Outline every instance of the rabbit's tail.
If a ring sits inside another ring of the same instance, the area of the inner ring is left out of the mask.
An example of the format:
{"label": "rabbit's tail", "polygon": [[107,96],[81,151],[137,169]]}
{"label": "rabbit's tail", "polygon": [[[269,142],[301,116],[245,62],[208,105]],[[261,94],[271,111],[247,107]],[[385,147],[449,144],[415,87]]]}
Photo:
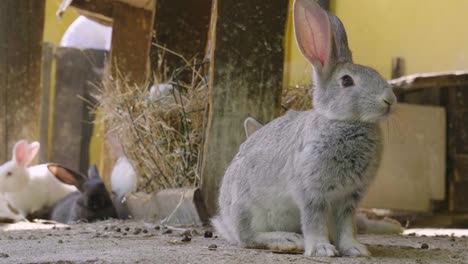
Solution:
{"label": "rabbit's tail", "polygon": [[373,234],[401,234],[404,230],[402,226],[399,222],[395,220],[390,218],[386,218],[378,220],[370,219],[366,216],[362,214],[356,214],[356,222],[358,233]]}

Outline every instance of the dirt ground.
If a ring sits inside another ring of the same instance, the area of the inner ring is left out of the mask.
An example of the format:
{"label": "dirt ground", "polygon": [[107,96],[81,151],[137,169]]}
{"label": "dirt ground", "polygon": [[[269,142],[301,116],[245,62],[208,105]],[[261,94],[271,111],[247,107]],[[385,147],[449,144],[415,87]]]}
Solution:
{"label": "dirt ground", "polygon": [[[368,245],[373,256],[369,258],[309,258],[299,254],[281,254],[262,250],[242,249],[228,244],[214,234],[213,238],[205,238],[205,230],[191,230],[185,231],[185,235],[193,233],[190,241],[181,242],[190,239],[184,238],[184,230],[175,230],[170,234],[163,234],[168,231],[159,229],[153,224],[125,221],[110,220],[92,224],[63,225],[28,223],[20,223],[0,226],[0,263],[189,263],[193,264],[222,263],[293,263],[297,264],[304,263],[425,263],[468,263],[468,238],[461,236],[468,233],[462,230],[409,230],[404,233],[408,235],[362,235],[358,238],[364,243]],[[435,237],[429,237],[423,234],[440,234]],[[450,235],[455,232],[455,236]]]}

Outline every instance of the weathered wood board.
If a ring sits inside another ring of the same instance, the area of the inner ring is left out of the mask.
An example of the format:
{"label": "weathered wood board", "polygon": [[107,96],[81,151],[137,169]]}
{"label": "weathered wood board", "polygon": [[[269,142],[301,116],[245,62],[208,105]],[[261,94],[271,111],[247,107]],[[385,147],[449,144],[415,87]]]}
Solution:
{"label": "weathered wood board", "polygon": [[441,107],[399,104],[399,108],[391,120],[382,124],[384,151],[382,161],[377,176],[368,193],[360,206],[368,208],[383,208],[416,211],[430,211],[432,200],[444,200],[446,196],[446,185],[445,181],[446,169],[446,116],[445,109]]}
{"label": "weathered wood board", "polygon": [[[176,55],[165,51],[165,66],[163,70],[158,68],[159,61],[158,54],[161,50],[156,46],[152,46],[151,55],[152,70],[157,72],[164,70],[171,74],[175,69],[187,66],[181,57],[190,62],[192,58],[196,58],[199,64],[204,57],[208,38],[208,33],[211,15],[212,4],[212,0],[199,0],[195,1],[177,0],[156,0],[156,11],[154,24],[155,36],[155,44],[165,47],[178,54]],[[187,71],[189,76],[193,73],[191,71]]]}
{"label": "weathered wood board", "polygon": [[127,79],[130,83],[134,83],[140,85],[144,84],[148,80],[149,74],[149,55],[150,51],[154,17],[154,11],[134,7],[124,3],[118,2],[113,2],[113,25],[112,40],[111,63],[111,73],[113,77]]}
{"label": "weathered wood board", "polygon": [[91,95],[102,82],[102,76],[107,52],[99,50],[82,50],[71,48],[58,48],[56,52],[56,89],[53,118],[51,161],[65,165],[83,172],[87,172],[89,164],[89,147],[92,133],[94,117],[91,108],[94,100]]}
{"label": "weathered wood board", "polygon": [[44,24],[45,0],[1,0],[0,5],[0,127],[0,163],[11,158],[11,149],[18,139],[39,140],[39,116],[40,110],[42,37]]}
{"label": "weathered wood board", "polygon": [[285,27],[288,9],[288,1],[238,0],[214,0],[214,5],[211,24],[210,79],[209,115],[206,131],[202,167],[202,180],[201,187],[208,211],[212,215],[217,211],[217,200],[219,187],[225,170],[237,151],[239,146],[245,139],[243,128],[243,122],[249,115],[254,116],[262,123],[267,123],[279,114],[282,86],[284,54],[284,43]]}
{"label": "weathered wood board", "polygon": [[49,117],[50,113],[50,92],[51,82],[52,66],[54,58],[54,44],[45,42],[43,46],[42,65],[42,77],[41,81],[42,85],[41,104],[40,117],[40,137],[41,147],[39,153],[39,163],[44,163],[48,162],[49,158],[48,153],[49,131],[50,119]]}

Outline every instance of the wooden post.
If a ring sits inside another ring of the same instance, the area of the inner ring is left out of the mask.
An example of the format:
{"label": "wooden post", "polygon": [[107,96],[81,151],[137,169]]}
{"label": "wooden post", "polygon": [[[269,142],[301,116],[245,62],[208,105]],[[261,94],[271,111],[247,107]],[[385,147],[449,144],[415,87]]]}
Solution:
{"label": "wooden post", "polygon": [[457,212],[468,212],[468,194],[467,190],[468,186],[468,85],[451,88],[448,94],[448,103],[447,107],[448,125],[448,174],[450,182],[450,187],[449,191],[450,199],[450,210]]}
{"label": "wooden post", "polygon": [[93,127],[94,115],[90,109],[89,103],[94,104],[95,101],[91,95],[95,90],[97,85],[101,85],[105,59],[107,52],[99,50],[82,50],[71,48],[65,48],[61,47],[56,50],[56,86],[53,129],[53,141],[51,153],[51,161],[65,165],[78,170],[84,173],[88,172],[89,162],[89,150]]}
{"label": "wooden post", "polygon": [[247,116],[252,116],[262,123],[267,123],[279,114],[282,86],[284,54],[284,35],[289,1],[239,0],[214,0],[212,23],[211,42],[209,117],[206,131],[202,167],[202,193],[206,203],[209,215],[213,215],[217,209],[218,190],[225,170],[238,150],[239,145],[246,139],[243,129],[243,122]]}
{"label": "wooden post", "polygon": [[49,127],[50,121],[49,117],[50,111],[50,95],[51,75],[53,59],[54,45],[51,43],[44,43],[43,49],[42,60],[42,81],[41,79],[42,87],[41,105],[40,116],[40,138],[41,146],[39,154],[39,163],[45,163],[49,161],[49,154],[48,150],[49,138]]}
{"label": "wooden post", "polygon": [[154,19],[154,10],[148,10],[131,6],[127,4],[115,1],[113,5],[113,30],[112,37],[111,66],[111,73],[114,78],[125,78],[128,82],[142,85],[148,80],[149,74],[149,57]]}
{"label": "wooden post", "polygon": [[0,5],[0,149],[0,162],[11,158],[11,149],[15,142],[22,138],[30,140],[39,140],[39,122],[41,87],[41,67],[42,43],[45,9],[45,0],[1,0]]}
{"label": "wooden post", "polygon": [[392,60],[392,67],[391,78],[394,79],[401,77],[404,75],[404,58],[402,57],[393,57]]}
{"label": "wooden post", "polygon": [[[113,6],[113,19],[112,46],[110,62],[110,74],[112,80],[123,79],[130,85],[143,85],[147,82],[150,75],[149,58],[153,29],[155,9],[150,10],[134,7],[124,3],[114,1]],[[112,167],[116,157],[112,155],[108,145],[104,144],[102,148],[100,169],[101,175],[110,175]],[[103,180],[108,187],[111,178],[104,176]],[[106,131],[105,123],[102,129],[104,134]],[[154,0],[151,6],[155,6]]]}
{"label": "wooden post", "polygon": [[[177,0],[157,0],[156,12],[154,24],[155,36],[155,42],[159,45],[169,49],[184,57],[185,59],[190,60],[195,57],[200,61],[204,58],[208,37],[208,33],[211,14],[212,0],[199,0],[195,1]],[[177,68],[185,66],[184,60],[174,54],[166,53],[165,56],[167,68],[165,70],[171,73]],[[151,60],[153,71],[157,71],[157,65],[158,59],[157,55],[158,47],[153,46],[151,50]]]}

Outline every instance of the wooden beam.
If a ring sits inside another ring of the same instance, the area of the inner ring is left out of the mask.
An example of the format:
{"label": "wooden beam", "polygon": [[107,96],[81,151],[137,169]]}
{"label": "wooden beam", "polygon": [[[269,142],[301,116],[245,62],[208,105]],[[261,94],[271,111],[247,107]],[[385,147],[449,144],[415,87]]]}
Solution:
{"label": "wooden beam", "polygon": [[42,94],[41,99],[40,122],[40,138],[41,146],[39,154],[39,163],[45,163],[49,161],[49,154],[48,150],[49,140],[49,127],[50,121],[49,117],[50,111],[50,91],[51,81],[52,67],[54,56],[54,44],[46,42],[43,47],[42,64]]}
{"label": "wooden beam", "polygon": [[393,58],[392,59],[392,65],[391,78],[394,79],[402,77],[404,74],[404,58],[402,57],[395,57]]}
{"label": "wooden beam", "polygon": [[102,82],[102,76],[106,55],[106,51],[96,50],[81,50],[73,48],[67,48],[59,47],[56,52],[56,88],[53,120],[53,141],[51,153],[51,161],[62,164],[86,173],[89,166],[89,150],[93,126],[94,114],[90,109],[90,102],[94,105],[94,100],[91,94],[96,92],[96,86]]}
{"label": "wooden beam", "polygon": [[429,73],[420,74],[416,74],[405,76],[395,79],[389,81],[389,82],[397,93],[404,93],[421,89],[439,87],[468,86],[468,71],[455,71],[453,72]]}
{"label": "wooden beam", "polygon": [[[112,47],[110,59],[109,72],[111,81],[119,80],[123,80],[129,85],[144,85],[148,80],[150,76],[150,67],[149,58],[155,13],[154,9],[150,10],[134,7],[121,2],[114,2],[113,7],[113,18]],[[108,144],[103,144],[101,155],[101,160],[100,169],[101,175],[110,175],[116,157],[112,155]],[[104,123],[102,127],[103,134],[105,134],[107,129]],[[108,187],[110,178],[104,178],[104,181]],[[153,7],[156,3],[152,0]]]}
{"label": "wooden beam", "polygon": [[1,0],[0,5],[0,147],[0,160],[3,161],[11,158],[11,148],[17,140],[23,138],[30,140],[39,140],[39,122],[41,87],[41,68],[42,46],[45,6],[45,0]]}
{"label": "wooden beam", "polygon": [[149,57],[154,19],[154,11],[134,7],[124,3],[118,2],[113,2],[113,17],[114,17],[112,38],[111,67],[111,73],[113,77],[120,78],[124,77],[130,82],[138,84],[143,84],[148,80],[149,74]]}
{"label": "wooden beam", "polygon": [[[195,1],[177,0],[158,0],[157,2],[155,19],[154,23],[155,37],[155,42],[159,45],[169,49],[184,57],[185,59],[190,60],[195,56],[200,63],[205,55],[211,14],[212,0],[199,0]],[[166,52],[165,57],[167,66],[164,70],[171,73],[177,68],[187,66],[179,56]],[[153,45],[151,55],[152,68],[157,72],[158,61],[157,52],[161,50]]]}
{"label": "wooden beam", "polygon": [[207,205],[208,213],[212,216],[217,210],[217,204],[218,190],[226,168],[238,150],[239,145],[246,139],[243,129],[243,122],[247,116],[252,116],[262,123],[267,123],[279,115],[282,87],[284,52],[284,39],[288,6],[288,1],[240,0],[214,0],[212,23],[211,42],[209,117],[206,131],[202,167],[202,182],[201,187],[203,196]]}
{"label": "wooden beam", "polygon": [[88,17],[104,23],[105,24],[111,24],[113,15],[113,0],[97,0],[92,1],[86,0],[74,0],[71,5],[77,12]]}

